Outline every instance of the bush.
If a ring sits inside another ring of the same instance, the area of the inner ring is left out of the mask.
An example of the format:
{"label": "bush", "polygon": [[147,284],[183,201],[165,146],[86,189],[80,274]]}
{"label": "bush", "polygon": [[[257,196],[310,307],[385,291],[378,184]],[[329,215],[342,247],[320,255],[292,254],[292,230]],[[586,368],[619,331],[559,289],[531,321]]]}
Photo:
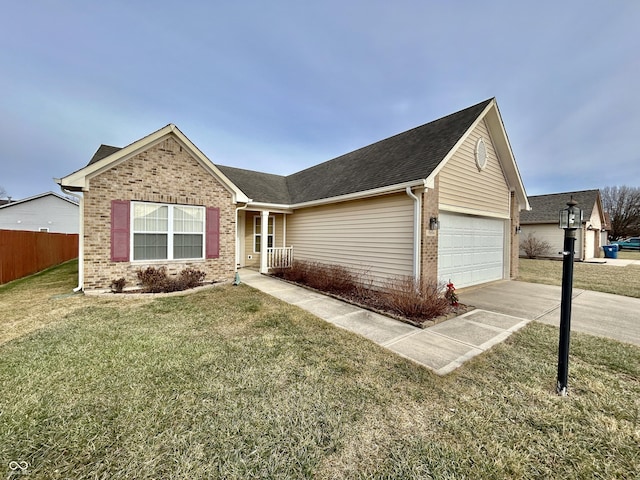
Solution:
{"label": "bush", "polygon": [[126,280],[123,276],[121,278],[113,280],[110,286],[112,292],[115,293],[122,293],[123,289],[126,284]]}
{"label": "bush", "polygon": [[325,264],[318,262],[298,261],[294,261],[290,268],[277,269],[273,271],[274,275],[296,283],[300,283],[322,291],[339,295],[349,295],[358,288],[358,275],[341,265],[329,264]]}
{"label": "bush", "polygon": [[165,266],[157,268],[151,267],[137,270],[136,274],[141,284],[143,293],[164,293],[176,291],[180,291],[195,287],[201,284],[206,275],[205,273],[189,267],[181,271],[177,278],[170,278],[167,274]]}
{"label": "bush", "polygon": [[273,270],[272,275],[325,292],[334,294],[372,308],[390,312],[411,320],[424,321],[446,314],[451,310],[451,304],[444,294],[444,290],[441,285],[423,283],[417,284],[412,277],[401,277],[391,280],[381,289],[375,287],[371,278],[364,274],[360,274],[340,265],[324,264],[318,262],[294,261],[290,268]]}
{"label": "bush", "polygon": [[436,283],[422,282],[416,282],[414,278],[410,277],[399,277],[388,282],[381,294],[382,300],[384,307],[390,311],[414,320],[428,320],[448,313],[451,309],[450,301],[443,295],[444,290],[443,286]]}
{"label": "bush", "polygon": [[530,232],[520,243],[520,247],[525,253],[528,258],[532,259],[536,258],[540,256],[544,256],[548,254],[552,247],[550,243],[546,241],[541,240],[536,237]]}

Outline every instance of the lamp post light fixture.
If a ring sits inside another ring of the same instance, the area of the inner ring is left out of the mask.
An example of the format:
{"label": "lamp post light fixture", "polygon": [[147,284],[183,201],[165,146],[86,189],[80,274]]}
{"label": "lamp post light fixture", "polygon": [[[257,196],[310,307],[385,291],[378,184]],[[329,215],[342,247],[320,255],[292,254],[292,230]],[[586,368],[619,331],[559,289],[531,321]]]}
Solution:
{"label": "lamp post light fixture", "polygon": [[575,251],[576,231],[581,228],[583,211],[577,207],[577,203],[571,198],[567,204],[567,208],[559,211],[559,228],[565,229],[564,242],[564,249],[561,253],[563,257],[563,267],[561,301],[560,333],[559,338],[558,368],[557,385],[557,393],[562,396],[567,396],[570,331],[573,273],[573,267]]}

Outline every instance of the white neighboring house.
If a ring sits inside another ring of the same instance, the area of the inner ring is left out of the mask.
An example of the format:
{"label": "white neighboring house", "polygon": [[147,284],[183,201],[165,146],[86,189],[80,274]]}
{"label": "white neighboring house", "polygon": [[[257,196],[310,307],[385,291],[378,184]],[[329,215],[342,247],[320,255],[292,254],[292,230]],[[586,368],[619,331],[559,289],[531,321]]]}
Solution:
{"label": "white neighboring house", "polygon": [[54,192],[48,192],[8,203],[0,206],[0,229],[11,230],[38,231],[56,233],[77,234],[79,230],[79,208],[78,204]]}
{"label": "white neighboring house", "polygon": [[[607,223],[603,209],[600,192],[598,189],[533,196],[527,197],[532,210],[520,212],[520,240],[522,241],[530,234],[541,240],[547,241],[552,247],[546,256],[560,258],[564,242],[564,230],[559,228],[559,211],[567,207],[566,203],[573,198],[583,212],[582,228],[578,230],[575,246],[575,259],[582,261],[599,258],[602,245],[607,245]],[[524,252],[521,247],[520,255],[525,256]]]}

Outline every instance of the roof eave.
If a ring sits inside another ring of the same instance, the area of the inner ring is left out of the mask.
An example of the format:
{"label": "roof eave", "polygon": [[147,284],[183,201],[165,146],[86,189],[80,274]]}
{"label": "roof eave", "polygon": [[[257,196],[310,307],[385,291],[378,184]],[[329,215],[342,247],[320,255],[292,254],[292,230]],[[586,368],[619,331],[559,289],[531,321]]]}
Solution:
{"label": "roof eave", "polygon": [[387,194],[401,192],[405,191],[407,187],[413,188],[418,187],[429,188],[425,179],[419,179],[401,183],[358,192],[320,199],[294,204],[290,206],[293,209],[305,208],[341,202],[368,198]]}

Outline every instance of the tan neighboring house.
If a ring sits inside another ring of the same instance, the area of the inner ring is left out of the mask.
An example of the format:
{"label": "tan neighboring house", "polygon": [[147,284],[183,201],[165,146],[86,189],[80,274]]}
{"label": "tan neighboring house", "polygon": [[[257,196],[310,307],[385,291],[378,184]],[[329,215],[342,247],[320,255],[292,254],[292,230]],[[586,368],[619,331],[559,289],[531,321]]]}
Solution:
{"label": "tan neighboring house", "polygon": [[101,146],[87,166],[57,181],[64,191],[82,192],[81,206],[80,289],[107,289],[112,280],[123,276],[135,285],[135,270],[149,266],[166,266],[173,274],[190,265],[206,272],[208,280],[230,280],[238,267],[254,267],[265,273],[272,267],[290,262],[292,258],[341,265],[367,274],[380,286],[390,277],[409,276],[428,281],[452,280],[458,288],[517,276],[518,267],[518,241],[516,234],[520,212],[530,207],[495,99],[490,99],[476,105],[289,176],[281,176],[213,164],[174,124],[167,126],[123,148]]}
{"label": "tan neighboring house", "polygon": [[[602,204],[600,192],[598,189],[550,194],[529,197],[530,211],[522,212],[520,219],[521,231],[520,239],[524,239],[530,234],[539,239],[548,242],[553,248],[544,256],[560,258],[564,243],[564,230],[559,228],[559,212],[567,207],[567,203],[572,197],[583,212],[582,228],[578,230],[575,248],[575,259],[583,261],[601,257],[601,246],[608,244],[607,235],[608,226]],[[525,255],[522,250],[521,255]]]}

